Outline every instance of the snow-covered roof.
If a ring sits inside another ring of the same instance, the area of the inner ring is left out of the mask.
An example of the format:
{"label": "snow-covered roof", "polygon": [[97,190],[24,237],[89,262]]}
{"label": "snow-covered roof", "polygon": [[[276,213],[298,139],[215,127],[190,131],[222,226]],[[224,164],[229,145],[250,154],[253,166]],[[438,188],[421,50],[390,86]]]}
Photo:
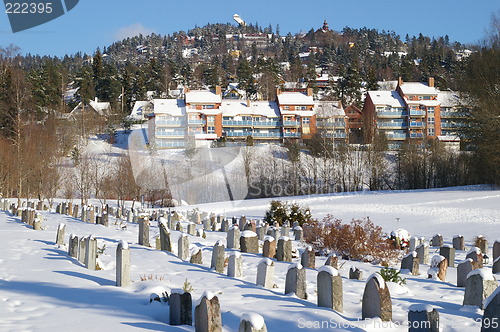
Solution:
{"label": "snow-covered roof", "polygon": [[387,91],[392,91],[396,89],[398,82],[397,80],[392,80],[388,81],[381,81],[377,82],[378,85],[380,90]]}
{"label": "snow-covered roof", "polygon": [[149,101],[135,101],[133,109],[130,115],[131,118],[139,120],[144,119],[145,113],[146,106],[151,102]]}
{"label": "snow-covered roof", "polygon": [[220,103],[222,99],[221,95],[215,94],[215,93],[211,91],[201,90],[192,90],[194,91],[187,92],[185,95],[185,101],[190,104],[195,103],[199,104],[204,103],[210,104],[213,103]]}
{"label": "snow-covered roof", "polygon": [[223,116],[253,115],[258,116],[263,116],[273,118],[280,117],[280,114],[278,106],[276,102],[268,101],[254,101],[250,102],[250,107],[248,107],[247,102],[237,101],[224,100],[222,103],[220,108],[222,111]]}
{"label": "snow-covered roof", "polygon": [[434,94],[434,95],[438,93],[438,90],[434,87],[429,87],[428,84],[419,82],[404,82],[400,87],[402,91],[405,95],[430,95]]}
{"label": "snow-covered roof", "polygon": [[154,113],[157,114],[165,114],[173,116],[182,116],[186,114],[186,106],[184,101],[180,99],[153,99]]}
{"label": "snow-covered roof", "polygon": [[446,135],[440,135],[436,137],[439,141],[456,142],[460,142],[460,137],[456,136]]}
{"label": "snow-covered roof", "polygon": [[387,105],[393,107],[405,107],[405,103],[403,101],[401,97],[397,92],[398,91],[368,91],[367,93],[370,97],[374,104],[375,105]]}
{"label": "snow-covered roof", "polygon": [[108,102],[101,102],[97,101],[97,97],[96,100],[91,100],[89,103],[92,108],[94,108],[94,110],[101,115],[106,115],[111,109],[110,103]]}
{"label": "snow-covered roof", "polygon": [[312,96],[308,96],[302,93],[298,92],[282,92],[282,93],[278,95],[278,101],[280,105],[314,105],[314,101]]}
{"label": "snow-covered roof", "polygon": [[316,101],[315,104],[314,108],[316,112],[317,116],[317,117],[324,118],[345,116],[345,113],[343,109],[341,109],[338,102],[326,101]]}

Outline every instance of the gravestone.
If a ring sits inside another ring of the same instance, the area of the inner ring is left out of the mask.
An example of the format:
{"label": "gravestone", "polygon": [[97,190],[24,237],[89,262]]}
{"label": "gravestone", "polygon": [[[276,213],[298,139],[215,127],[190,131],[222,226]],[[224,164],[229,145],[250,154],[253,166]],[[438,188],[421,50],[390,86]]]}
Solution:
{"label": "gravestone", "polygon": [[246,313],[241,316],[238,332],[267,332],[267,328],[265,323],[263,317],[255,313]]}
{"label": "gravestone", "polygon": [[139,219],[139,228],[138,243],[139,245],[143,245],[148,247],[150,246],[149,235],[150,224],[149,217],[145,216]]}
{"label": "gravestone", "polygon": [[240,249],[240,231],[238,227],[236,226],[231,226],[228,231],[227,234],[227,248],[230,249]]}
{"label": "gravestone", "polygon": [[227,275],[231,277],[242,277],[243,275],[242,258],[240,252],[236,251],[232,251],[229,256],[228,264]]}
{"label": "gravestone", "polygon": [[160,239],[160,250],[165,251],[172,252],[171,238],[168,229],[165,218],[160,218],[159,222],[158,223]]}
{"label": "gravestone", "polygon": [[169,298],[170,310],[169,316],[170,320],[169,324],[174,326],[179,325],[192,325],[192,298],[190,292],[185,292],[181,289],[173,289],[171,294]]}
{"label": "gravestone", "polygon": [[457,268],[457,287],[465,287],[468,274],[474,269],[473,262],[472,258],[468,258],[458,263]]}
{"label": "gravestone", "polygon": [[410,252],[415,251],[417,245],[419,245],[419,240],[416,236],[412,236],[411,238],[410,236],[409,250]]}
{"label": "gravestone", "polygon": [[283,226],[281,228],[281,236],[283,236],[288,237],[290,234],[290,227],[288,223],[289,222],[285,222]]}
{"label": "gravestone", "polygon": [[307,299],[306,284],[306,269],[299,264],[291,264],[288,269],[286,276],[285,287],[285,294],[294,293],[299,298],[303,299]]}
{"label": "gravestone", "polygon": [[404,256],[401,262],[401,269],[406,269],[410,271],[412,275],[418,275],[419,273],[419,260],[415,251],[413,251]]}
{"label": "gravestone", "polygon": [[41,230],[42,228],[42,218],[41,216],[37,216],[33,221],[33,229],[36,230]]}
{"label": "gravestone", "polygon": [[440,247],[440,251],[439,254],[447,259],[448,265],[448,267],[454,267],[455,253],[455,249],[449,246],[445,246],[447,245]]}
{"label": "gravestone", "polygon": [[430,305],[420,304],[414,304],[410,305],[408,315],[408,322],[409,332],[425,332],[423,331],[432,332],[439,332],[439,312],[434,308]]}
{"label": "gravestone", "polygon": [[195,264],[203,264],[202,259],[202,250],[198,247],[196,247],[191,253],[190,263]]}
{"label": "gravestone", "polygon": [[183,228],[181,223],[180,221],[176,223],[175,230],[181,232],[183,232]]}
{"label": "gravestone", "polygon": [[264,241],[266,236],[267,230],[267,224],[263,224],[258,227],[257,228],[256,232],[258,236],[259,240]]}
{"label": "gravestone", "polygon": [[225,219],[223,219],[221,223],[221,232],[227,232],[229,228],[229,220]]}
{"label": "gravestone", "polygon": [[219,302],[218,297],[206,291],[202,296],[195,308],[195,332],[222,332],[222,321]]}
{"label": "gravestone", "polygon": [[187,260],[189,256],[189,239],[187,235],[182,233],[178,240],[178,258],[180,258],[182,260]]}
{"label": "gravestone", "polygon": [[431,246],[434,247],[442,247],[443,245],[443,238],[441,234],[435,234],[432,239]]}
{"label": "gravestone", "polygon": [[215,245],[213,247],[211,263],[211,269],[215,269],[216,272],[220,273],[224,273],[224,272],[225,250],[224,245],[221,241],[217,241]]}
{"label": "gravestone", "polygon": [[64,245],[64,243],[65,229],[66,225],[62,223],[61,222],[58,226],[56,236],[56,244],[59,245]]}
{"label": "gravestone", "polygon": [[331,266],[325,265],[318,269],[317,283],[318,307],[324,307],[333,309],[339,312],[343,312],[343,302],[342,279],[337,270]]}
{"label": "gravestone", "polygon": [[293,228],[294,235],[294,239],[297,241],[302,241],[303,239],[303,231],[302,227],[298,226],[297,226]]}
{"label": "gravestone", "polygon": [[351,267],[349,270],[349,279],[357,280],[361,280],[362,278],[362,272],[359,268],[352,266]]}
{"label": "gravestone", "polygon": [[75,205],[73,209],[73,215],[72,215],[74,219],[78,218],[78,216],[79,206],[77,205]]}
{"label": "gravestone", "polygon": [[429,249],[428,245],[424,243],[424,244],[419,245],[415,250],[417,252],[417,256],[419,259],[419,264],[427,264],[428,261]]}
{"label": "gravestone", "polygon": [[453,238],[452,242],[453,244],[453,248],[456,250],[465,250],[465,243],[464,236],[462,235],[455,235]]}
{"label": "gravestone", "polygon": [[287,237],[281,236],[278,241],[276,254],[276,258],[278,261],[291,262],[292,262],[292,244],[289,238]]}
{"label": "gravestone", "polygon": [[498,332],[499,328],[499,324],[498,322],[500,315],[500,286],[483,302],[484,306],[484,311],[483,316],[481,320],[482,324],[481,328],[481,332]]}
{"label": "gravestone", "polygon": [[493,293],[497,289],[498,285],[497,281],[489,269],[481,268],[483,269],[477,269],[470,272],[467,277],[465,289],[463,305],[476,306],[483,310],[483,301]]}
{"label": "gravestone", "polygon": [[369,319],[379,317],[383,321],[390,321],[392,318],[392,304],[389,290],[384,280],[381,275],[377,273],[374,273],[367,279],[362,300],[362,319]]}
{"label": "gravestone", "polygon": [[69,238],[68,253],[69,256],[72,257],[77,258],[78,256],[78,252],[79,240],[77,235],[71,234]]}
{"label": "gravestone", "polygon": [[81,237],[79,242],[78,261],[83,264],[85,264],[86,258],[86,251],[87,241],[86,237]]}
{"label": "gravestone", "polygon": [[500,257],[496,258],[493,262],[492,269],[492,273],[500,273]]}
{"label": "gravestone", "polygon": [[91,235],[86,238],[86,245],[85,264],[86,268],[90,270],[96,270],[97,264],[97,242],[96,238],[92,235]]}
{"label": "gravestone", "polygon": [[242,215],[239,220],[239,226],[238,224],[240,231],[244,231],[244,226],[246,225],[247,219],[246,221],[246,216]]}
{"label": "gravestone", "polygon": [[309,246],[302,252],[301,257],[301,265],[307,268],[315,269],[315,253],[312,247],[310,246]]}
{"label": "gravestone", "polygon": [[196,234],[196,225],[193,223],[188,223],[187,228],[187,233],[190,235],[195,236]]}
{"label": "gravestone", "polygon": [[330,253],[325,263],[325,265],[330,266],[336,269],[338,269],[338,256],[334,253]]}
{"label": "gravestone", "polygon": [[428,276],[428,278],[432,278],[436,277],[442,281],[445,281],[447,271],[448,263],[446,258],[440,255],[434,255],[431,261],[430,266],[430,267],[427,272]]}
{"label": "gravestone", "polygon": [[263,257],[274,258],[276,254],[276,242],[274,238],[270,236],[266,235],[264,239],[263,249],[263,253],[262,255]]}
{"label": "gravestone", "polygon": [[116,286],[121,287],[126,287],[131,284],[130,273],[130,249],[128,243],[125,241],[121,240],[117,246],[116,255]]}
{"label": "gravestone", "polygon": [[276,227],[272,226],[270,227],[268,227],[266,234],[273,237],[274,239],[278,239],[280,236],[279,230]]}
{"label": "gravestone", "polygon": [[203,229],[207,231],[207,230],[211,230],[211,224],[210,219],[207,218],[203,220]]}
{"label": "gravestone", "polygon": [[469,251],[466,256],[466,258],[470,258],[472,259],[474,263],[476,268],[482,268],[483,266],[483,256],[480,249],[477,247],[472,247]]}
{"label": "gravestone", "polygon": [[493,245],[493,254],[492,258],[494,262],[499,256],[500,258],[500,241],[496,240]]}
{"label": "gravestone", "polygon": [[201,228],[197,228],[196,232],[196,236],[198,237],[205,238],[206,236],[205,231]]}
{"label": "gravestone", "polygon": [[90,223],[95,224],[96,219],[95,216],[95,211],[93,207],[90,207],[88,212],[87,213],[87,222]]}
{"label": "gravestone", "polygon": [[270,289],[274,287],[274,263],[271,259],[267,258],[264,258],[258,262],[257,272],[256,285],[266,288]]}
{"label": "gravestone", "polygon": [[240,239],[240,248],[241,252],[250,253],[259,253],[259,242],[258,237],[256,233],[250,230],[246,230],[241,233]]}

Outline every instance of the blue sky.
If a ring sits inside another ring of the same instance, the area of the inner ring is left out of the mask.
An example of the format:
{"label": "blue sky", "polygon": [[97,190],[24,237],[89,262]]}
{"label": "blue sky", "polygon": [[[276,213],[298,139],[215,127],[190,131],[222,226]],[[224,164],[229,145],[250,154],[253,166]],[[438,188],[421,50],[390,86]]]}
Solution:
{"label": "blue sky", "polygon": [[320,28],[325,18],[333,30],[340,30],[347,26],[354,28],[366,27],[381,30],[393,30],[404,39],[406,34],[413,35],[423,34],[431,37],[449,35],[451,41],[466,43],[478,42],[484,35],[490,24],[491,14],[500,12],[500,0],[422,0],[418,1],[398,0],[370,0],[344,1],[334,0],[312,1],[284,0],[223,1],[197,0],[178,1],[162,0],[114,0],[81,0],[76,7],[64,15],[52,21],[24,32],[12,33],[7,16],[4,10],[0,13],[0,47],[4,47],[12,43],[20,47],[22,53],[62,56],[80,51],[92,54],[97,47],[103,47],[123,38],[141,32],[145,34],[152,33],[167,34],[181,30],[185,30],[208,23],[233,23],[232,15],[237,13],[246,21],[266,27],[271,24],[274,30],[279,23],[281,35]]}

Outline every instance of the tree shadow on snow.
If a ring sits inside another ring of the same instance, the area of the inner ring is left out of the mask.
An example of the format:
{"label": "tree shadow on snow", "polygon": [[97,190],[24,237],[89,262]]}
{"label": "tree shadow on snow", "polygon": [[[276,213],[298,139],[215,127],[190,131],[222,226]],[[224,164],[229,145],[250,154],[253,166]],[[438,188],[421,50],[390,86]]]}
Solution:
{"label": "tree shadow on snow", "polygon": [[81,272],[65,271],[53,271],[56,273],[79,278],[84,279],[95,282],[97,284],[103,286],[115,286],[115,281],[113,281],[99,277],[88,274],[80,273]]}

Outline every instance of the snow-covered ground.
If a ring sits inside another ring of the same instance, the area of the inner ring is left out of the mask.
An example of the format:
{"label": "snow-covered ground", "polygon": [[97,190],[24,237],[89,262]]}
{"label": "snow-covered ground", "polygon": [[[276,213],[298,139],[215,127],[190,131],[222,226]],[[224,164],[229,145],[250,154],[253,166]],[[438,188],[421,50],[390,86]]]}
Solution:
{"label": "snow-covered ground", "polygon": [[[194,302],[207,290],[216,293],[220,300],[224,331],[236,331],[243,313],[254,312],[263,316],[269,331],[299,331],[304,330],[327,331],[376,331],[383,330],[406,331],[407,309],[411,304],[430,304],[440,312],[441,331],[479,331],[482,310],[472,307],[463,307],[464,288],[456,287],[456,268],[449,268],[445,282],[427,279],[426,272],[429,266],[420,265],[421,276],[404,275],[408,281],[405,286],[389,283],[393,309],[393,322],[361,321],[361,300],[365,282],[347,279],[349,267],[355,266],[363,271],[363,280],[381,267],[365,263],[339,260],[343,284],[344,312],[340,313],[324,308],[317,308],[316,283],[317,271],[307,268],[307,301],[284,293],[286,271],[290,263],[276,262],[275,281],[277,288],[267,289],[255,286],[257,264],[262,258],[260,254],[243,254],[244,277],[232,278],[210,270],[211,249],[217,240],[225,241],[225,233],[208,231],[206,239],[189,236],[190,245],[200,247],[203,253],[203,265],[193,265],[179,259],[173,254],[138,245],[138,226],[130,223],[125,231],[113,223],[115,219],[111,218],[109,227],[85,223],[70,217],[49,212],[42,212],[44,230],[35,231],[8,213],[0,211],[0,331],[194,331],[194,326],[168,326],[169,304],[149,301],[151,293],[159,293],[182,287],[186,279],[194,289],[192,293]],[[347,222],[354,218],[368,217],[387,232],[399,228],[407,229],[411,235],[422,236],[428,240],[436,233],[442,234],[446,244],[451,244],[452,237],[457,234],[465,235],[467,248],[471,246],[474,237],[481,234],[487,238],[491,246],[496,239],[500,239],[500,191],[481,187],[462,187],[432,190],[354,193],[286,198],[310,207],[314,217],[321,218],[329,213]],[[95,235],[104,253],[98,257],[104,265],[104,270],[92,271],[67,255],[67,246],[55,246],[56,228],[61,223],[66,224],[66,244],[71,233],[81,236]],[[262,218],[271,199],[246,201],[213,203],[178,208],[182,211],[197,207],[203,211],[225,214],[227,217],[245,215],[249,218]],[[131,270],[132,286],[125,288],[115,287],[115,250],[120,239],[131,243]],[[174,254],[180,232],[172,231]],[[465,258],[466,250],[456,254],[456,262]],[[326,258],[317,257],[316,267],[323,265]],[[154,222],[150,237],[157,235],[158,230]],[[436,248],[431,248],[430,257],[435,253]],[[302,243],[294,242],[294,246],[301,247]]]}

